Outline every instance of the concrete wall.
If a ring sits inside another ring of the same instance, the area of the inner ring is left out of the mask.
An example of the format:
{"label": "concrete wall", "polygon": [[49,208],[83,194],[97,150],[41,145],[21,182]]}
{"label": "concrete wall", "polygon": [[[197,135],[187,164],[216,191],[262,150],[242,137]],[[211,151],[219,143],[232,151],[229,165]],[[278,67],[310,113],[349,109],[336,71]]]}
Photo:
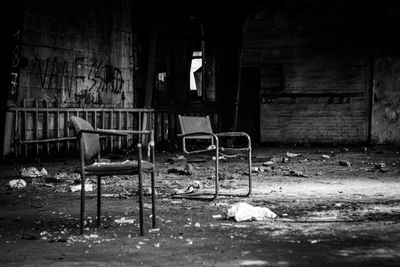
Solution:
{"label": "concrete wall", "polygon": [[284,142],[288,143],[309,142],[313,143],[336,142],[349,143],[366,141],[368,136],[368,114],[367,110],[368,90],[368,51],[366,45],[368,41],[368,8],[355,1],[344,1],[324,2],[311,0],[303,1],[275,1],[249,18],[245,27],[243,66],[259,66],[261,70],[260,115],[260,134],[262,142]]}
{"label": "concrete wall", "polygon": [[374,143],[398,143],[400,138],[400,61],[400,57],[385,57],[381,58],[377,58],[376,61],[374,89],[374,100],[372,120],[372,138]]}
{"label": "concrete wall", "polygon": [[371,132],[372,142],[380,144],[385,143],[400,143],[400,49],[400,41],[398,37],[400,30],[399,16],[400,12],[400,2],[395,0],[388,0],[386,1],[377,1],[376,7],[375,40],[376,51],[375,53],[373,99],[372,119]]}
{"label": "concrete wall", "polygon": [[96,106],[134,107],[136,102],[133,84],[133,70],[135,63],[132,56],[132,42],[131,1],[125,0],[108,1],[104,0],[64,1],[40,0],[26,1],[22,42],[21,58],[26,59],[26,66],[21,66],[20,83],[18,94],[18,100],[46,100],[52,102],[56,101],[62,106]]}

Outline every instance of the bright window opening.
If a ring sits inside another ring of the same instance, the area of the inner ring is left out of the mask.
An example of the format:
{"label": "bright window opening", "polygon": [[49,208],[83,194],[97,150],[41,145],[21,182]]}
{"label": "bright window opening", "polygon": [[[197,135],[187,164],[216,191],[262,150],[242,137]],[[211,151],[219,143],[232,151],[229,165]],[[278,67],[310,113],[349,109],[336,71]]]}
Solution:
{"label": "bright window opening", "polygon": [[196,90],[198,96],[202,96],[202,52],[200,51],[194,51],[193,54],[191,63],[190,76],[190,88],[191,92]]}

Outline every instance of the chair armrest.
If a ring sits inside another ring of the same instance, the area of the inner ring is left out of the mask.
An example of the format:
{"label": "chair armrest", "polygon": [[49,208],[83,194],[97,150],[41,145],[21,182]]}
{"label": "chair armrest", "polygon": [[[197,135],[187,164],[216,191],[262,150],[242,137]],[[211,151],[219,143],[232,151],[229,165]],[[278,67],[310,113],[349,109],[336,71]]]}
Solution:
{"label": "chair armrest", "polygon": [[220,133],[216,133],[217,136],[224,136],[231,137],[229,136],[233,137],[244,136],[249,137],[249,135],[247,133],[243,132],[222,132]]}
{"label": "chair armrest", "polygon": [[[183,147],[183,149],[184,153],[188,154],[192,154],[210,151],[211,150],[216,150],[218,151],[219,146],[219,142],[218,137],[216,134],[208,132],[194,132],[190,133],[184,134],[179,134],[176,136],[181,137],[182,137]],[[186,144],[185,139],[188,137],[195,137],[198,136],[208,136],[213,139],[214,139],[215,143],[215,145],[213,148],[209,149],[210,148],[205,149],[190,151],[189,152],[186,148]]]}
{"label": "chair armrest", "polygon": [[[219,137],[246,137],[248,142],[248,144],[247,148],[251,148],[251,138],[247,133],[243,132],[220,132],[222,133],[217,133],[215,134]],[[243,149],[245,149],[244,147]]]}

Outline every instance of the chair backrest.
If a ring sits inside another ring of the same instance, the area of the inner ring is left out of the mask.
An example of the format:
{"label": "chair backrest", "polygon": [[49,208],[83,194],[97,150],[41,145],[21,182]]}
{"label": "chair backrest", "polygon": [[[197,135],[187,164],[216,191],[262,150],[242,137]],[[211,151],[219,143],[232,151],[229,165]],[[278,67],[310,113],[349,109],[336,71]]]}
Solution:
{"label": "chair backrest", "polygon": [[[88,160],[100,153],[100,146],[99,135],[97,134],[83,133],[81,138],[83,139],[83,143],[84,147],[79,149],[84,149],[84,156],[85,160]],[[70,116],[70,119],[73,125],[75,130],[78,135],[81,130],[94,130],[94,129],[90,124],[90,123],[83,119],[76,116]]]}
{"label": "chair backrest", "polygon": [[182,133],[183,134],[187,134],[196,132],[200,132],[213,133],[209,116],[204,117],[196,116],[184,116],[178,115],[179,120]]}

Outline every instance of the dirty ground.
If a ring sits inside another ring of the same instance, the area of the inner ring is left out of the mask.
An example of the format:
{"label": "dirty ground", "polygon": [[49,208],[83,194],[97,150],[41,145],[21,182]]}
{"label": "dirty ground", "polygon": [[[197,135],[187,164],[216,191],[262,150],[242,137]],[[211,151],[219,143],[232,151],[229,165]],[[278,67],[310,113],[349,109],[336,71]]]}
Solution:
{"label": "dirty ground", "polygon": [[[206,190],[213,189],[213,163],[209,157],[182,158],[182,154],[157,153],[157,196],[158,206],[157,229],[151,229],[150,191],[145,187],[145,236],[138,237],[137,178],[123,176],[103,177],[103,211],[102,226],[96,230],[95,224],[96,214],[95,179],[92,192],[87,192],[86,232],[83,236],[78,235],[80,193],[74,189],[79,181],[78,169],[79,163],[74,157],[35,162],[27,162],[1,165],[0,194],[0,266],[134,266],[138,265],[151,266],[400,266],[400,159],[399,150],[392,147],[291,147],[255,147],[253,155],[253,194],[250,198],[221,197],[211,202],[175,199],[170,196],[175,192]],[[221,174],[219,178],[222,192],[244,192],[247,183],[245,159],[221,159]],[[253,206],[270,208],[278,217],[254,221],[237,221],[226,218],[228,208],[239,202],[245,202]],[[21,169],[30,167],[36,167],[37,173],[32,177],[21,177]],[[26,183],[17,180],[11,188],[10,180],[23,179]],[[145,178],[147,187],[150,179]]]}

